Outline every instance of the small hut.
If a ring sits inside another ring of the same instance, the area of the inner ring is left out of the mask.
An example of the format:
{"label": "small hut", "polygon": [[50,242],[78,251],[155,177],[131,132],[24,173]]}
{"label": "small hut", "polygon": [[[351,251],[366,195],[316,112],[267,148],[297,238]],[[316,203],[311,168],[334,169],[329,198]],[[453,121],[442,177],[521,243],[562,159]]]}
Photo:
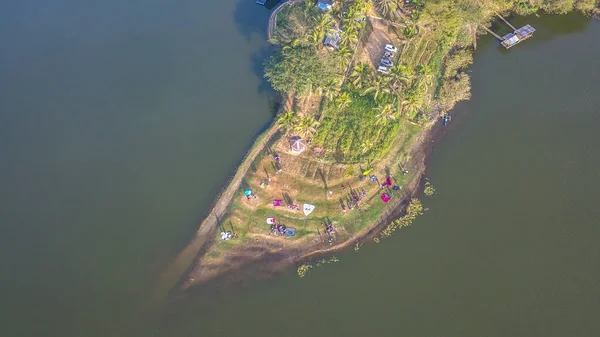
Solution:
{"label": "small hut", "polygon": [[336,28],[335,29],[331,29],[325,36],[323,43],[326,47],[330,47],[335,49],[339,49],[339,43],[340,43],[342,39],[340,35],[341,32],[342,31]]}
{"label": "small hut", "polygon": [[289,139],[290,145],[290,149],[292,154],[299,154],[305,151],[306,150],[306,146],[305,142],[302,138],[298,136],[294,136]]}

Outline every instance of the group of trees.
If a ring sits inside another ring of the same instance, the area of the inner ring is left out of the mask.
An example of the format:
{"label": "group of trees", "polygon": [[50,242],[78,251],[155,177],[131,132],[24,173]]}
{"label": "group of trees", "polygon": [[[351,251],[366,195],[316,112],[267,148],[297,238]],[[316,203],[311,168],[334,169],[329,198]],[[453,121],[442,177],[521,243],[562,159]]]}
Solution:
{"label": "group of trees", "polygon": [[[301,4],[289,6],[280,12],[277,20],[278,24],[272,42],[280,44],[280,48],[265,64],[265,76],[277,91],[288,93],[293,92],[301,97],[316,92],[332,97],[339,92],[342,76],[349,63],[354,48],[359,39],[359,34],[365,23],[363,19],[371,3],[367,0],[343,1],[330,12],[324,12],[317,9],[313,1],[307,0]],[[325,52],[323,43],[326,34],[339,34],[340,38],[339,49]],[[333,29],[339,25],[341,30]]]}
{"label": "group of trees", "polygon": [[433,84],[434,75],[431,68],[426,65],[420,64],[413,68],[403,63],[397,64],[390,68],[390,72],[384,75],[375,73],[370,65],[363,63],[358,63],[353,70],[350,76],[350,84],[355,88],[360,90],[363,95],[371,93],[376,102],[384,101],[388,102],[386,108],[379,111],[386,111],[382,120],[390,120],[392,116],[396,117],[399,114],[404,114],[409,118],[415,117],[415,112],[420,106],[424,99],[425,94]]}
{"label": "group of trees", "polygon": [[598,10],[599,3],[598,0],[518,0],[514,2],[514,9],[518,14],[523,15],[532,14],[541,11],[557,14],[564,14],[573,10],[577,10],[586,13],[590,13],[595,10]]}
{"label": "group of trees", "polygon": [[311,137],[315,134],[319,125],[319,122],[315,120],[312,116],[306,115],[300,118],[292,111],[288,111],[279,115],[276,123],[279,128],[284,134],[289,135],[294,134],[307,139]]}
{"label": "group of trees", "polygon": [[270,82],[275,90],[285,93],[295,93],[301,96],[309,94],[316,90],[325,88],[327,84],[335,83],[339,82],[341,75],[340,69],[336,66],[335,61],[330,58],[321,57],[313,47],[302,45],[295,46],[287,46],[281,49],[268,59],[265,65],[265,76]]}
{"label": "group of trees", "polygon": [[[281,44],[279,49],[266,63],[265,75],[277,91],[303,97],[315,93],[323,97],[323,110],[319,122],[311,116],[297,117],[293,112],[287,112],[279,116],[277,123],[283,132],[313,139],[318,144],[336,153],[336,160],[355,162],[364,158],[371,158],[385,152],[386,138],[398,130],[400,116],[418,123],[451,109],[456,102],[470,97],[470,78],[464,71],[472,61],[472,44],[480,25],[488,25],[498,14],[512,9],[533,12],[540,10],[561,14],[574,8],[587,11],[597,5],[597,0],[445,0],[411,1],[409,5],[413,14],[404,18],[405,27],[397,30],[411,48],[409,55],[402,51],[402,59],[385,74],[376,73],[372,64],[357,63],[342,86],[343,75],[365,23],[363,19],[371,2],[367,0],[343,1],[333,10],[324,13],[316,9],[313,2],[307,0],[301,5],[290,6],[278,26],[284,34],[276,34]],[[402,0],[373,0],[375,7],[382,16],[394,16]],[[324,50],[323,43],[324,37],[339,25],[342,39],[339,50]]]}

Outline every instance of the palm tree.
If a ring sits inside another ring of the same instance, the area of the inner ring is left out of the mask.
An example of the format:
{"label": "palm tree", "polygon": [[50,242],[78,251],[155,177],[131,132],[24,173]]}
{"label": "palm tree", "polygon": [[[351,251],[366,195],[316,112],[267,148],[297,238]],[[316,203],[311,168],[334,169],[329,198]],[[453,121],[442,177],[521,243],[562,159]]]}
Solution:
{"label": "palm tree", "polygon": [[352,48],[358,41],[358,31],[356,27],[351,26],[347,26],[343,33],[341,37],[341,42],[340,40],[342,46],[347,46],[348,48]]}
{"label": "palm tree", "polygon": [[377,107],[376,110],[378,112],[376,124],[379,125],[386,125],[390,122],[395,119],[395,113],[393,104],[389,103],[391,104],[387,104]]}
{"label": "palm tree", "polygon": [[398,1],[396,0],[377,0],[376,3],[376,7],[379,12],[384,16],[388,18],[390,18],[395,12],[398,6]]}
{"label": "palm tree", "polygon": [[315,26],[313,31],[310,37],[311,42],[316,44],[318,46],[322,46],[322,42],[325,37],[326,33],[329,31],[333,24],[333,20],[329,14],[323,14],[318,22]]}
{"label": "palm tree", "polygon": [[335,96],[339,93],[340,90],[339,81],[335,80],[331,80],[327,82],[323,88],[321,88],[321,91],[324,97],[330,100],[333,100]]}
{"label": "palm tree", "polygon": [[335,101],[337,105],[339,110],[342,110],[348,106],[352,101],[351,97],[350,96],[347,92],[343,92],[343,93],[339,95]]}
{"label": "palm tree", "polygon": [[294,128],[295,133],[299,136],[303,138],[309,138],[316,132],[319,122],[317,121],[311,116],[306,115],[300,119]]}
{"label": "palm tree", "polygon": [[414,73],[411,68],[403,64],[398,64],[392,67],[391,67],[389,75],[391,79],[390,84],[394,92],[400,90],[403,85],[409,85],[412,80],[414,76]]}
{"label": "palm tree", "polygon": [[381,76],[377,76],[374,81],[371,82],[371,86],[370,86],[363,91],[363,95],[364,95],[370,92],[374,92],[374,100],[376,101],[380,94],[390,93],[390,89],[388,86],[388,81],[385,77]]}
{"label": "palm tree", "polygon": [[280,114],[278,118],[277,119],[276,123],[279,128],[284,134],[288,134],[296,125],[298,121],[296,114],[292,111],[287,111],[287,112]]}
{"label": "palm tree", "polygon": [[425,65],[419,64],[416,68],[417,72],[419,75],[420,80],[422,84],[428,86],[432,84],[433,78],[433,73],[430,67]]}
{"label": "palm tree", "polygon": [[368,64],[362,62],[360,63],[359,63],[355,66],[351,75],[352,81],[353,86],[357,88],[362,88],[364,83],[368,82],[372,75],[372,73],[371,69]]}
{"label": "palm tree", "polygon": [[352,52],[345,46],[341,46],[337,51],[337,57],[339,58],[338,62],[345,70],[348,66],[350,60],[349,59],[352,54]]}

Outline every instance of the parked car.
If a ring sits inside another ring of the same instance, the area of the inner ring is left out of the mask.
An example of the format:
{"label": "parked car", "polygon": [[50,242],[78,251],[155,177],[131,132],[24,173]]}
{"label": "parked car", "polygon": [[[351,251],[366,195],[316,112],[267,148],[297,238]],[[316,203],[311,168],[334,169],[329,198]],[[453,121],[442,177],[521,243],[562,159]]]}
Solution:
{"label": "parked car", "polygon": [[389,68],[384,66],[379,66],[377,70],[377,71],[382,73],[385,74],[389,73]]}
{"label": "parked car", "polygon": [[385,50],[389,51],[394,53],[397,52],[397,48],[394,45],[390,44],[386,44],[385,46]]}
{"label": "parked car", "polygon": [[389,51],[385,51],[384,56],[384,58],[391,58],[395,55],[393,53]]}
{"label": "parked car", "polygon": [[392,67],[393,66],[393,62],[388,59],[384,58],[382,58],[380,62],[385,66],[390,67]]}

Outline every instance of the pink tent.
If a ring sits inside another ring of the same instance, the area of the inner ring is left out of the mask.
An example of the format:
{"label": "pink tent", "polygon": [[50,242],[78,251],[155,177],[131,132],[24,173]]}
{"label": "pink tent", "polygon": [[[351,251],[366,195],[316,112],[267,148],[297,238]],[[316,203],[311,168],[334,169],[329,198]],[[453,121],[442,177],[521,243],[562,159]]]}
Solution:
{"label": "pink tent", "polygon": [[388,186],[392,186],[391,176],[388,176],[386,179],[386,183]]}
{"label": "pink tent", "polygon": [[381,199],[386,203],[392,198],[386,193],[382,193],[384,194],[381,194]]}
{"label": "pink tent", "polygon": [[276,206],[281,206],[283,201],[284,200],[273,200],[273,206],[278,207]]}

